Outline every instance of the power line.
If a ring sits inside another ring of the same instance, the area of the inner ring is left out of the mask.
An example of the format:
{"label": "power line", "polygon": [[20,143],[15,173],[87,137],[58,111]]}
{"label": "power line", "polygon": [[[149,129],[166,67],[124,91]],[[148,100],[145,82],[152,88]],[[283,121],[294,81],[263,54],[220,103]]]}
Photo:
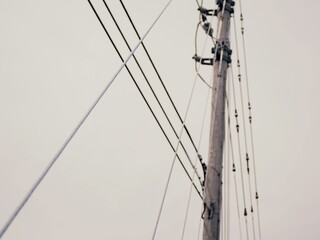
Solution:
{"label": "power line", "polygon": [[[136,81],[134,77],[126,64],[125,67],[134,83],[143,99],[150,111],[157,123],[165,137],[173,151],[175,151],[175,150],[171,142],[168,137],[159,121],[151,107],[143,93]],[[107,30],[101,19],[98,14],[96,10],[92,4],[90,0],[88,0],[88,1],[98,20],[103,28],[105,32],[108,36],[118,55],[121,60],[122,61],[123,61],[123,57],[114,43],[113,39],[112,39]],[[177,157],[184,170],[188,177],[191,182],[193,180],[187,170],[178,154],[177,153]],[[194,187],[201,198],[203,198],[202,197],[199,190],[198,190],[196,185],[192,182]],[[179,141],[180,143],[180,138]]]}
{"label": "power line", "polygon": [[[146,82],[161,109],[161,110],[169,124],[174,133],[178,140],[179,137],[174,127],[165,110],[149,81],[137,58],[136,58],[134,54],[133,57],[136,63]],[[108,5],[105,0],[103,0],[104,4],[112,19],[121,35],[126,45],[130,52],[132,51],[130,46],[127,40],[117,22]],[[181,146],[185,153],[193,169],[195,169],[195,167],[191,160],[189,155],[183,143],[181,142],[180,141]],[[200,176],[196,170],[196,174],[201,184],[201,180]],[[197,153],[197,149],[195,149],[196,151]]]}
{"label": "power line", "polygon": [[[208,102],[210,94],[210,91],[212,91],[212,86],[211,88],[213,76],[211,76],[210,84],[207,83],[201,76],[199,72],[201,64],[197,65],[197,62],[195,62],[196,78],[198,77],[202,79],[209,87],[207,93],[207,97],[205,109],[203,118],[201,130],[200,137],[198,145],[198,148],[200,148],[201,141],[203,133],[205,118],[206,115]],[[190,188],[189,194],[187,207],[185,217],[181,240],[183,240],[184,236],[187,219],[190,205],[190,201],[192,192],[192,188]],[[195,52],[197,55],[197,38],[199,26],[201,25],[201,22],[200,21],[197,25],[196,29],[195,38]],[[205,47],[207,43],[207,40],[209,35],[206,35],[206,38],[204,46],[202,52],[202,56],[204,53]],[[203,188],[205,186],[206,178],[206,176],[204,176]],[[200,237],[200,227],[199,225],[198,240]],[[213,16],[211,19],[211,24],[213,21]],[[200,218],[200,225],[202,221],[202,218]],[[217,31],[217,35],[218,33],[220,31]],[[212,73],[213,75],[213,70]]]}
{"label": "power line", "polygon": [[[160,205],[160,209],[158,214],[157,219],[153,233],[152,240],[155,238],[159,223],[163,208],[167,193],[170,181],[172,176],[174,164],[175,164],[176,158],[178,158],[178,154],[177,153],[180,145],[179,143],[183,133],[184,125],[183,125],[180,132],[179,139],[177,145],[175,149],[175,154],[172,163],[167,180],[162,200]],[[184,122],[187,122],[186,121],[190,107],[193,96],[194,91],[197,77],[196,77],[194,82],[193,85],[187,108],[183,123]],[[194,184],[193,181],[192,184]]]}
{"label": "power line", "polygon": [[[184,123],[184,122],[170,94],[166,87],[162,78],[153,61],[144,43],[142,41],[142,46],[153,68],[160,81],[160,82],[164,89],[168,98],[172,105],[180,121],[183,125],[184,129],[186,132],[196,152],[198,153],[198,150],[196,146],[188,129]],[[122,0],[120,0],[120,2],[136,34],[139,40],[141,40],[141,37],[127,9]]]}
{"label": "power line", "polygon": [[[210,93],[210,89],[208,88],[207,92],[205,109],[204,112],[202,120],[200,135],[198,145],[198,149],[200,149],[201,143],[202,141],[204,128],[205,122],[206,117],[207,113],[208,106]],[[185,239],[184,238],[184,234],[185,234],[187,220],[189,212],[191,198],[192,192],[192,184],[190,187],[189,193],[187,206],[186,211],[183,228],[181,240]],[[193,173],[193,177],[194,179],[195,172]],[[211,77],[210,79],[212,79]]]}
{"label": "power line", "polygon": [[[13,222],[28,201],[32,195],[46,176],[52,167],[64,151],[73,138],[94,109],[104,95],[115,80],[119,74],[126,65],[129,60],[130,59],[154,26],[168,7],[172,0],[167,3],[167,4],[149,28],[145,34],[140,40],[133,50],[129,55],[123,62],[119,69],[111,79],[98,97],[77,125],[65,142],[60,148],[41,175],[36,181],[24,198],[1,229],[0,234],[0,239],[1,239]],[[88,0],[90,4],[92,3]]]}
{"label": "power line", "polygon": [[243,50],[244,58],[245,72],[247,89],[248,105],[249,114],[250,132],[251,136],[252,154],[254,171],[255,187],[256,192],[255,195],[257,207],[258,226],[259,230],[259,239],[261,240],[261,224],[260,217],[259,200],[258,189],[257,185],[256,168],[255,162],[254,147],[253,135],[252,126],[252,107],[250,98],[249,85],[248,73],[247,62],[247,58],[245,41],[244,32],[244,20],[242,6],[241,0],[239,0],[240,14],[241,29],[242,41]]}
{"label": "power line", "polygon": [[[238,149],[240,167],[241,179],[242,191],[244,206],[244,215],[245,219],[246,231],[247,240],[249,239],[248,231],[247,216],[247,210],[246,205],[247,207],[246,200],[245,190],[244,181],[243,171],[242,160],[242,156],[240,144],[240,137],[239,128],[239,124],[237,123],[236,127],[237,131]],[[234,82],[233,69],[231,64],[230,69],[231,69],[232,83],[233,95],[235,111],[235,116],[237,120],[238,117],[237,106],[236,99]]]}
{"label": "power line", "polygon": [[[216,39],[218,39],[220,38],[221,30],[221,25],[222,19],[220,18],[218,18],[217,24],[217,28]],[[214,103],[214,110],[216,109],[216,105],[217,93],[215,97],[214,95],[213,105]],[[219,87],[219,80],[216,84],[218,85],[216,87],[211,90],[216,92]],[[226,0],[224,0],[223,3],[223,10],[221,16],[224,14],[224,7],[226,3]],[[217,59],[215,56],[213,59],[213,65],[214,65]],[[215,48],[214,57],[215,55],[216,57],[218,48]],[[203,48],[202,54],[201,56],[205,55],[204,54],[204,51],[205,49]],[[198,69],[196,69],[197,71],[198,72],[200,68],[201,64],[200,63]],[[220,62],[219,71],[220,71],[221,62],[222,62],[220,58]],[[211,19],[211,26],[213,21],[213,16]],[[206,40],[207,41],[209,35],[207,33]],[[204,188],[207,181],[207,179],[205,179],[205,181]],[[223,55],[223,51],[222,49],[221,58]],[[220,75],[220,72],[218,72],[218,75]],[[212,85],[214,84],[216,83],[212,83]]]}
{"label": "power line", "polygon": [[[248,181],[250,197],[251,210],[251,214],[253,229],[253,234],[255,240],[255,226],[253,204],[252,198],[253,196],[252,191],[251,176],[250,178],[249,156],[247,140],[247,136],[245,116],[244,109],[244,103],[242,85],[242,81],[241,68],[239,51],[237,35],[236,23],[235,18],[233,19],[234,23],[234,34],[236,46],[237,60],[238,77],[239,83],[240,98],[241,104],[242,115],[244,130],[244,134],[246,154],[247,166]],[[242,8],[240,2],[240,11],[241,29],[243,46],[244,54],[245,55],[244,35],[243,21]],[[249,119],[251,135],[252,137],[252,133],[251,120],[252,120],[251,113],[251,107],[250,100],[248,100],[249,114]],[[246,56],[244,56],[246,82],[248,83],[247,65],[246,60]],[[260,220],[259,211],[259,210],[257,210],[258,220],[259,236],[261,240]],[[254,173],[255,185],[256,187],[256,174],[254,158],[253,156]],[[247,83],[247,93],[248,99],[250,99],[249,92],[249,87]],[[258,201],[258,198],[257,188],[255,196]],[[253,147],[253,145],[252,138],[251,139],[251,143]],[[257,202],[257,209],[259,205],[257,200]],[[252,151],[254,151],[253,148]]]}
{"label": "power line", "polygon": [[[247,135],[246,126],[244,109],[243,98],[243,94],[241,80],[241,75],[240,73],[238,74],[239,80],[240,99],[241,104],[242,116],[244,132],[243,137],[244,135],[245,145],[246,154],[247,172],[248,178],[249,192],[249,196],[251,208],[250,210],[251,214],[253,229],[252,227],[254,240],[255,240],[255,230],[254,217],[254,213],[252,199],[252,189],[250,173],[249,158],[250,160],[249,156],[247,142]],[[240,66],[239,64],[238,66]]]}
{"label": "power line", "polygon": [[[227,95],[226,99],[228,112],[228,123],[229,133],[228,138],[229,136],[229,143],[231,152],[232,166],[233,164],[232,168],[234,180],[235,193],[237,206],[237,211],[239,228],[240,240],[242,240],[242,232],[240,214],[240,210],[238,192],[238,186],[236,174],[236,167],[234,158],[234,154],[233,141],[231,131],[230,113],[230,109],[229,96]],[[229,72],[231,72],[232,73],[228,75],[230,76],[231,74],[231,80],[233,83],[233,77],[232,68],[229,68]],[[228,77],[228,82],[230,87],[230,77]],[[230,94],[230,90],[228,93]]]}
{"label": "power line", "polygon": [[[169,174],[165,188],[164,194],[160,205],[160,209],[158,214],[157,219],[153,233],[152,240],[154,240],[157,230],[162,212],[163,206],[164,206],[164,202],[166,198],[168,188],[172,175],[173,169],[177,156],[177,152],[179,147],[179,143],[178,143],[176,148],[175,155],[173,159],[172,164],[170,169]],[[183,126],[180,133],[180,139],[181,139],[183,132],[184,126],[184,122],[185,124],[188,115],[191,103],[193,96],[198,75],[196,74],[193,84],[193,85],[189,99],[188,105],[187,108],[183,121]],[[207,34],[203,48],[202,53],[203,56],[205,49],[207,42],[208,36]],[[197,70],[199,70],[201,66],[201,64],[197,65],[199,66]]]}
{"label": "power line", "polygon": [[[203,132],[204,128],[205,118],[207,112],[207,108],[209,100],[210,92],[212,89],[211,85],[212,85],[213,76],[211,76],[210,84],[207,83],[201,76],[199,72],[201,64],[197,65],[197,62],[195,62],[196,78],[198,77],[202,79],[209,87],[207,91],[206,103],[203,117],[201,130],[200,133],[200,137],[198,145],[198,148],[200,148]],[[185,232],[186,224],[190,205],[190,201],[192,192],[192,187],[190,187],[189,195],[185,217],[181,240],[183,240]],[[197,25],[196,29],[195,38],[195,52],[197,55],[197,38],[199,26],[201,25],[201,21]],[[207,33],[205,43],[202,52],[202,56],[204,53],[205,47],[207,43],[207,40],[209,35]],[[198,240],[200,237],[200,226],[199,224],[198,235]],[[204,176],[203,188],[205,186],[206,178],[206,176]],[[211,24],[213,21],[213,16],[211,19]],[[200,225],[202,221],[202,218],[200,218]],[[203,3],[203,1],[202,0],[201,7]],[[218,29],[217,33],[217,35],[219,31]],[[213,70],[212,73],[213,75]]]}
{"label": "power line", "polygon": [[[198,77],[202,80],[205,85],[207,85],[211,90],[212,88],[212,87],[202,76],[197,69],[197,61],[195,61],[195,70],[198,75]],[[197,25],[195,33],[195,56],[197,56],[197,44],[198,36],[199,26],[201,26],[201,20]]]}

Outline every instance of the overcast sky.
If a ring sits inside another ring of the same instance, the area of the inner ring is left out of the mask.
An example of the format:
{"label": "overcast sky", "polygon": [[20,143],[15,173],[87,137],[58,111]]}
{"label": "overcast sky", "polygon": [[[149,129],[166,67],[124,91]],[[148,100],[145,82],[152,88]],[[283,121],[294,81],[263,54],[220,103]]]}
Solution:
{"label": "overcast sky", "polygon": [[[0,5],[0,137],[0,228],[4,224],[95,99],[120,66],[121,62],[86,1],[1,0]],[[253,119],[255,151],[260,203],[262,239],[283,240],[320,239],[319,219],[320,209],[319,173],[320,167],[318,154],[320,129],[319,63],[318,59],[320,36],[317,17],[320,3],[316,1],[276,0],[251,2],[243,0],[251,100],[253,107]],[[130,240],[151,239],[152,234],[173,155],[172,151],[127,73],[123,71],[119,76],[35,193],[4,236],[3,240],[72,239],[126,239]],[[185,112],[195,76],[194,63],[191,58],[194,54],[195,29],[198,19],[196,0],[175,0],[146,39],[145,43],[182,116]],[[158,231],[157,239],[180,239],[190,184],[178,162],[174,170]],[[125,3],[141,35],[145,33],[167,1],[126,0]],[[198,79],[186,126],[198,143],[208,88]],[[137,55],[178,131],[181,126],[150,64],[140,48]],[[197,239],[202,204],[198,196],[193,193],[185,240]],[[136,45],[138,41],[118,1],[109,1],[110,7],[132,46]],[[124,57],[129,54],[101,1],[93,2]],[[158,116],[160,112],[134,62],[130,60],[129,65]],[[200,151],[206,161],[208,145],[208,122],[207,118]],[[239,239],[237,225],[231,225],[231,239]],[[193,159],[195,155],[187,138],[182,137]],[[210,81],[210,68],[200,67],[205,77]],[[209,8],[215,8],[214,1],[205,0],[204,5]],[[204,42],[204,34],[200,31],[199,50]],[[165,128],[170,131],[163,117],[159,117]],[[210,44],[205,52],[210,58]],[[176,146],[174,135],[170,133],[170,138]],[[232,219],[236,219],[236,213],[232,212]]]}

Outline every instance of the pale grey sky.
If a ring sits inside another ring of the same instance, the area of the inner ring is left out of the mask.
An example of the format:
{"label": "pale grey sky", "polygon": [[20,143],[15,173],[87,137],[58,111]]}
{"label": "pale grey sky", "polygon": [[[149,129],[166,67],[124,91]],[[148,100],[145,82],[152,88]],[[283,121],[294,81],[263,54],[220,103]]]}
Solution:
{"label": "pale grey sky", "polygon": [[[0,227],[2,226],[94,100],[119,67],[121,63],[93,13],[87,1],[33,1],[1,0],[0,5],[0,148]],[[255,147],[263,239],[281,240],[320,239],[318,217],[320,213],[318,138],[320,134],[319,82],[318,77],[319,63],[318,59],[320,35],[317,17],[320,3],[316,1],[254,1],[243,0],[250,87],[253,109]],[[116,239],[123,240],[150,239],[173,154],[127,73],[123,71],[22,211],[2,239],[6,240],[33,239]],[[147,38],[145,43],[180,111],[184,115],[195,75],[192,57],[194,53],[194,33],[198,18],[196,1],[175,0]],[[159,228],[158,239],[180,239],[190,185],[178,163],[175,167]],[[126,4],[141,35],[145,32],[167,1],[126,0]],[[198,80],[187,123],[197,143],[199,138],[201,122],[207,88]],[[157,78],[142,51],[138,50],[137,54],[178,130],[180,125],[161,88]],[[194,193],[185,240],[196,239],[202,204]],[[108,1],[132,46],[138,42],[118,1]],[[94,3],[125,57],[129,54],[100,0]],[[151,102],[152,106],[156,105],[132,61],[129,63]],[[207,157],[207,134],[200,149],[203,157]],[[237,239],[237,225],[231,228],[233,239]],[[204,5],[209,7],[214,5],[214,1],[205,0]],[[209,79],[210,71],[203,66],[204,75]],[[199,45],[203,44],[204,37],[200,37]],[[206,52],[210,56],[209,47]]]}

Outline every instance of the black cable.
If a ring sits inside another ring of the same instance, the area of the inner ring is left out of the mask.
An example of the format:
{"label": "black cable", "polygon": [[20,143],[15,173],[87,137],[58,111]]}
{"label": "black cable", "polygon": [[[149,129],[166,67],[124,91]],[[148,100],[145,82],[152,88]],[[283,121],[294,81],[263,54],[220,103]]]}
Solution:
{"label": "black cable", "polygon": [[[134,83],[138,90],[140,94],[144,100],[153,116],[161,130],[169,144],[173,151],[175,152],[175,149],[164,130],[155,114],[147,100],[143,93],[132,74],[127,65],[125,65],[125,67]],[[103,23],[97,12],[92,4],[90,0],[88,0],[88,2],[90,5],[100,23],[108,37],[117,53],[122,62],[124,62],[124,60],[118,49],[115,44],[109,33]],[[202,199],[200,192],[197,187],[192,180],[192,179],[178,154],[177,152],[176,154],[178,159],[188,177],[192,183],[194,187],[201,199]]]}
{"label": "black cable", "polygon": [[[133,57],[138,67],[144,78],[152,93],[160,107],[163,113],[169,124],[175,135],[179,141],[179,143],[183,149],[189,161],[189,162],[195,171],[196,174],[201,184],[201,179],[193,164],[189,155],[184,145],[179,138],[179,136],[177,132],[169,118],[160,101],[154,90],[149,81],[139,62],[135,56],[134,54]],[[108,5],[105,0],[103,0],[104,4],[110,15],[117,28],[121,35],[126,45],[130,52],[132,52],[132,50],[127,40],[117,22]]]}
{"label": "black cable", "polygon": [[[182,123],[187,134],[196,152],[199,153],[197,148],[187,127],[186,127],[184,122],[178,110],[171,97],[155,65],[144,43],[142,41],[142,46],[155,71],[171,103],[176,113],[179,118],[181,123]],[[124,4],[122,0],[120,0],[120,2],[131,24],[139,40],[141,40],[140,34],[138,32]]]}

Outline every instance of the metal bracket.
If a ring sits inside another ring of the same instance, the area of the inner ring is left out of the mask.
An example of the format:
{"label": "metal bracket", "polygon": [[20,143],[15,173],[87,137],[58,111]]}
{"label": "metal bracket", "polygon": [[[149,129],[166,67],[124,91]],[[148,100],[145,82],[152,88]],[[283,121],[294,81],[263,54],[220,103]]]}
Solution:
{"label": "metal bracket", "polygon": [[212,9],[208,9],[201,7],[200,7],[196,10],[200,11],[200,13],[202,17],[202,21],[205,22],[207,20],[207,16],[213,16],[214,12],[214,10]]}
{"label": "metal bracket", "polygon": [[220,61],[221,57],[221,53],[223,53],[222,60],[228,62],[226,63],[230,64],[232,60],[231,59],[232,51],[228,46],[223,44],[224,45],[217,44],[217,47],[212,48],[212,53],[215,54],[215,61]]}
{"label": "metal bracket", "polygon": [[[223,9],[224,6],[224,10],[230,12],[228,13],[232,14],[234,13],[234,9],[235,3],[233,0],[216,0],[217,6],[218,4],[218,9],[214,11],[214,16],[217,16],[219,12],[221,12]],[[224,5],[224,1],[226,1],[225,6]]]}
{"label": "metal bracket", "polygon": [[208,16],[213,16],[213,11],[215,10],[211,9],[207,9],[203,7],[199,7],[198,10],[199,12],[200,10],[200,13],[205,15]]}
{"label": "metal bracket", "polygon": [[199,62],[204,65],[213,65],[213,58],[202,58],[197,55],[195,55],[191,58],[193,59],[197,62]]}

